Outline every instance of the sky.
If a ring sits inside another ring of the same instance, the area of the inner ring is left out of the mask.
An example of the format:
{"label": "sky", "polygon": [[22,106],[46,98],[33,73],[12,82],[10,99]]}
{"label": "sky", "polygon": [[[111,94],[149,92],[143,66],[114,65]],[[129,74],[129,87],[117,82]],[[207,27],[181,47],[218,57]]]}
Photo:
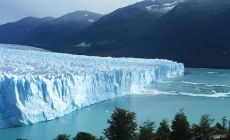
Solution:
{"label": "sky", "polygon": [[0,24],[3,24],[9,22],[15,21],[28,16],[40,17],[44,17],[49,16],[57,17],[70,12],[81,10],[86,10],[98,13],[105,14],[106,14],[115,10],[118,8],[126,6],[142,0],[0,0]]}

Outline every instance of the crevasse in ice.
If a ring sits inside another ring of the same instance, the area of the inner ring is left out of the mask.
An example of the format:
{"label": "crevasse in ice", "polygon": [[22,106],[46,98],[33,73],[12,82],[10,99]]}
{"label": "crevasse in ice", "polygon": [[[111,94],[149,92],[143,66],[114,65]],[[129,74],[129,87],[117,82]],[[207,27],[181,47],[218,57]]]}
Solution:
{"label": "crevasse in ice", "polygon": [[0,47],[0,128],[10,127],[37,123],[42,121],[51,120],[69,113],[77,109],[105,100],[111,99],[117,97],[138,93],[142,89],[161,80],[178,76],[183,75],[184,71],[184,65],[182,64],[167,60],[155,59],[116,58],[106,57],[100,57],[84,56],[37,51],[12,49]]}

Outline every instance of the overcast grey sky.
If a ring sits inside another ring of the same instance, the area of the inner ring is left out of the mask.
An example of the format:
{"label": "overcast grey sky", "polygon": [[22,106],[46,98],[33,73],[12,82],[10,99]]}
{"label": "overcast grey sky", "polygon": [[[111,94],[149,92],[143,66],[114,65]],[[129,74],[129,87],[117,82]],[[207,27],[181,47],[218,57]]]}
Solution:
{"label": "overcast grey sky", "polygon": [[122,7],[142,0],[0,0],[0,24],[2,24],[8,22],[14,21],[27,16],[33,16],[37,17],[52,16],[57,17],[69,12],[71,12],[79,10],[87,10],[99,13],[105,14],[110,12],[120,7]]}

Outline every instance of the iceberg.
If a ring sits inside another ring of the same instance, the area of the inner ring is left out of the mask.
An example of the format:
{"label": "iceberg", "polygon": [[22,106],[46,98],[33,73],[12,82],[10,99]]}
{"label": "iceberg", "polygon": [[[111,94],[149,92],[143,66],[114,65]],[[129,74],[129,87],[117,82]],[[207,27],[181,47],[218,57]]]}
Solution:
{"label": "iceberg", "polygon": [[99,57],[75,55],[47,52],[28,50],[22,50],[0,47],[0,123],[0,128],[4,128],[32,124],[61,117],[77,109],[97,103],[106,100],[127,95],[135,94],[137,93],[146,87],[166,79],[183,75],[184,71],[184,64],[167,60],[157,59],[146,59]]}

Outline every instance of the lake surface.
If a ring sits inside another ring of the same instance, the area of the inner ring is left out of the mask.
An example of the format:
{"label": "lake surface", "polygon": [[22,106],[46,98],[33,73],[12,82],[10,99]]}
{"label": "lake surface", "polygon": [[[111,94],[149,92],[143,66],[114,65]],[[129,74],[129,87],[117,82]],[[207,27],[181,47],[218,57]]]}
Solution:
{"label": "lake surface", "polygon": [[227,116],[230,120],[230,70],[199,69],[186,69],[185,76],[160,82],[152,87],[149,87],[143,91],[143,95],[136,95],[123,97],[99,103],[76,111],[70,114],[58,119],[33,125],[21,127],[5,129],[0,129],[0,139],[9,140],[13,140],[17,138],[26,138],[36,140],[52,140],[57,134],[66,133],[74,136],[79,131],[86,131],[98,136],[102,135],[103,129],[107,127],[107,120],[110,116],[114,108],[118,107],[127,109],[136,112],[137,116],[137,120],[139,124],[146,120],[150,120],[154,121],[158,124],[164,117],[170,121],[178,110],[183,109],[191,123],[197,123],[202,114],[209,114],[218,121],[221,120],[222,116]]}

